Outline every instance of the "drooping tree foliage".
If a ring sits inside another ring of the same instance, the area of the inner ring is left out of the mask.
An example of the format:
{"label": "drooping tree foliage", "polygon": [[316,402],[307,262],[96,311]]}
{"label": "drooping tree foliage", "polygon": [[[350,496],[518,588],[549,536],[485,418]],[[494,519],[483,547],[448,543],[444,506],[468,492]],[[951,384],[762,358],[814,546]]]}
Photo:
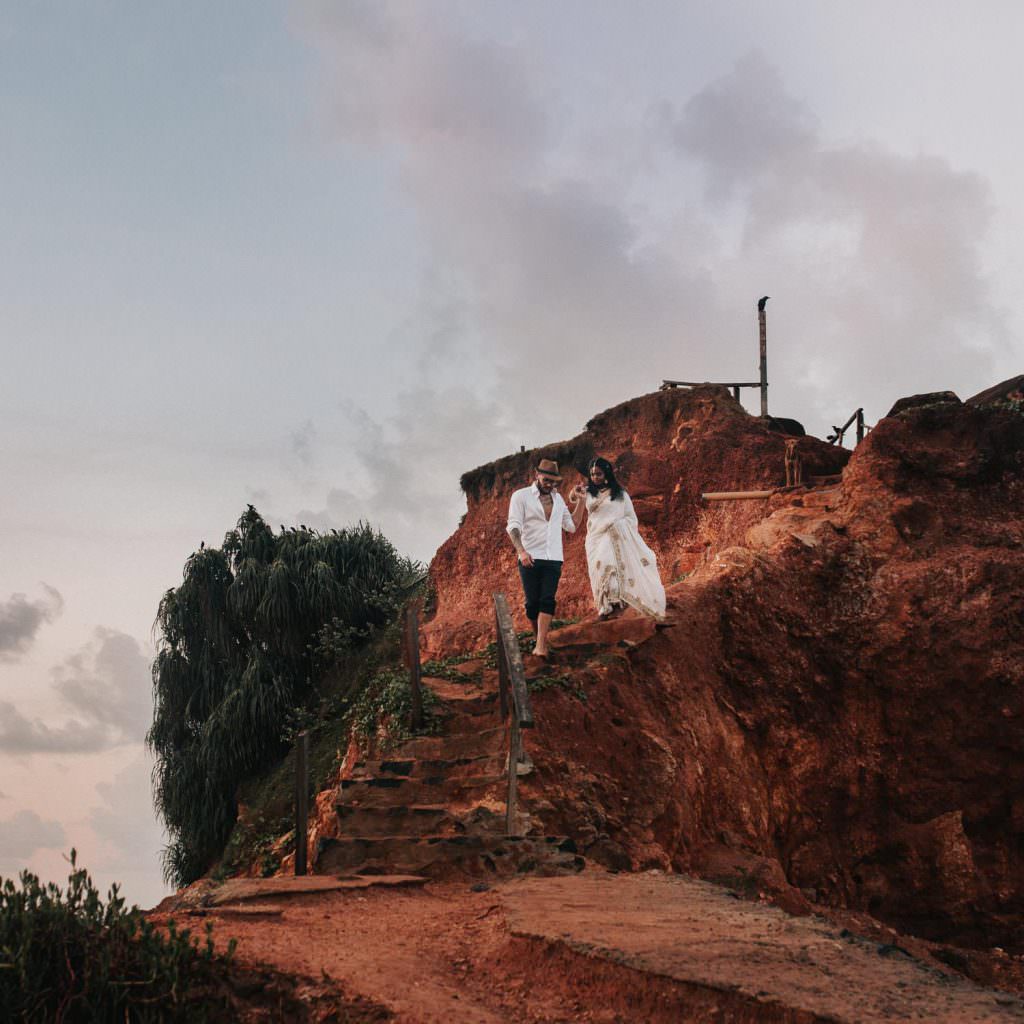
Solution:
{"label": "drooping tree foliage", "polygon": [[357,639],[387,622],[395,614],[402,592],[416,579],[418,566],[399,555],[387,538],[367,525],[322,534],[304,527],[275,534],[251,505],[219,549],[202,547],[186,560],[182,584],[163,595],[155,624],[161,638],[153,668],[155,716],[147,739],[157,758],[154,773],[157,807],[171,835],[164,863],[167,880],[181,886],[201,876],[221,852],[236,818],[236,788],[246,778],[284,753],[282,734],[289,717],[312,700],[315,679],[322,668],[314,642],[320,632]]}

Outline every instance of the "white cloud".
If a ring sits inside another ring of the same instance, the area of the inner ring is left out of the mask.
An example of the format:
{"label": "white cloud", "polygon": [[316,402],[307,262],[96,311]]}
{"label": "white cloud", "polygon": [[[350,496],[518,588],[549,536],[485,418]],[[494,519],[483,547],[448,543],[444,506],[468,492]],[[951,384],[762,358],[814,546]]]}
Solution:
{"label": "white cloud", "polygon": [[52,690],[58,700],[59,713],[68,715],[60,725],[53,726],[41,719],[30,720],[11,702],[0,701],[0,751],[17,754],[93,752],[142,739],[151,717],[151,685],[148,661],[134,638],[115,630],[96,628],[93,640],[54,669]]}
{"label": "white cloud", "polygon": [[59,822],[41,819],[35,812],[28,810],[21,810],[8,820],[0,822],[0,864],[16,864],[27,860],[39,850],[62,848],[67,841],[63,827]]}
{"label": "white cloud", "polygon": [[25,653],[31,646],[40,627],[45,623],[51,623],[60,615],[64,604],[62,596],[57,589],[43,583],[46,597],[31,602],[24,593],[15,593],[7,601],[0,603],[0,661],[13,660]]}
{"label": "white cloud", "polygon": [[[335,5],[314,2],[301,6],[303,31],[320,55],[329,128],[346,143],[387,154],[400,165],[402,181],[421,218],[432,264],[460,281],[459,343],[442,357],[451,374],[469,348],[502,382],[482,415],[522,421],[536,432],[528,443],[544,443],[575,432],[590,415],[631,395],[655,389],[665,376],[723,379],[756,376],[755,300],[772,294],[769,363],[773,412],[804,418],[819,433],[860,404],[877,417],[901,394],[952,387],[971,393],[989,382],[1008,331],[980,268],[992,201],[986,181],[932,156],[902,156],[871,142],[837,144],[829,140],[809,102],[789,91],[780,70],[756,52],[682,102],[652,95],[645,130],[628,135],[603,167],[590,149],[572,149],[580,112],[563,106],[526,49],[461,30],[456,7],[435,12],[384,3]],[[452,479],[473,462],[454,452],[446,470]]]}
{"label": "white cloud", "polygon": [[96,787],[101,802],[90,808],[88,822],[101,844],[89,865],[94,877],[106,886],[112,881],[119,882],[127,899],[145,906],[152,906],[167,892],[166,887],[157,876],[160,853],[166,842],[166,835],[155,817],[152,800],[151,778],[152,758],[142,747],[137,756],[109,781],[99,782]]}
{"label": "white cloud", "polygon": [[779,73],[759,54],[739,60],[733,70],[691,98],[671,121],[671,139],[679,154],[703,166],[706,193],[711,203],[731,202],[731,212],[744,226],[738,243],[721,268],[723,280],[754,277],[771,283],[766,289],[787,305],[787,354],[775,364],[785,377],[806,382],[809,400],[820,404],[845,391],[862,397],[881,392],[878,410],[897,394],[951,388],[970,394],[992,380],[997,355],[1008,345],[1008,329],[981,268],[981,253],[990,223],[992,201],[988,184],[977,174],[955,170],[943,159],[928,155],[902,156],[870,143],[837,145],[824,138],[808,105],[789,94]]}

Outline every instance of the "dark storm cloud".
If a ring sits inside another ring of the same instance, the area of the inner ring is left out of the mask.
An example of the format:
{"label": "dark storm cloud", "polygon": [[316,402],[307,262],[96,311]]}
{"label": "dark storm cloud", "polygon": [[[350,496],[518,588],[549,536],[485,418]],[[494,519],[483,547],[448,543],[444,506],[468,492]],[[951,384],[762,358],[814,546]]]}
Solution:
{"label": "dark storm cloud", "polygon": [[57,697],[56,723],[39,718],[29,719],[10,702],[0,702],[0,750],[11,754],[95,752],[142,739],[151,717],[151,687],[149,664],[134,638],[115,630],[96,629],[94,640],[53,670],[53,691]]}
{"label": "dark storm cloud", "polygon": [[31,646],[38,631],[44,623],[49,623],[59,616],[63,608],[63,599],[58,590],[44,583],[43,587],[47,597],[32,601],[24,593],[15,593],[7,601],[0,603],[0,660],[13,660],[26,652]]}

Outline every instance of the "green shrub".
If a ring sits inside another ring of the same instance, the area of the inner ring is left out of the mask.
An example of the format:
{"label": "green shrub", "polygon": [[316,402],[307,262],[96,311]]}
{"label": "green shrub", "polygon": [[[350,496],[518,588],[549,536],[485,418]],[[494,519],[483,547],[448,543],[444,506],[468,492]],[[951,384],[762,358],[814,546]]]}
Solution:
{"label": "green shrub", "polygon": [[23,871],[19,886],[7,878],[0,886],[0,1020],[25,1022],[172,1021],[221,1021],[235,1019],[223,978],[235,952],[233,939],[224,955],[216,953],[209,924],[204,942],[169,923],[166,934],[156,929],[136,906],[129,908],[112,885],[105,904],[86,871],[76,867],[76,853],[71,850],[71,871],[65,891],[53,883],[42,885],[37,876]]}
{"label": "green shrub", "polygon": [[[352,726],[363,738],[380,737],[385,747],[402,742],[412,736],[409,725],[412,708],[412,689],[408,670],[390,668],[379,671],[372,677],[356,699],[352,711]],[[436,716],[436,710],[440,703],[430,687],[422,686],[424,724],[421,735],[439,732],[440,723]]]}

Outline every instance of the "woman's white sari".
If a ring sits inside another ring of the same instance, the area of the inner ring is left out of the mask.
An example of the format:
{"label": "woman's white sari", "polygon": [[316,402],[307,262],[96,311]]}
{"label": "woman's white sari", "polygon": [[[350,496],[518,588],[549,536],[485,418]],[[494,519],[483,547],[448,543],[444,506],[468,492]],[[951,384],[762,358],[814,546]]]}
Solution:
{"label": "woman's white sari", "polygon": [[657,566],[656,557],[639,534],[637,518],[629,495],[623,490],[620,500],[612,500],[607,489],[595,496],[587,495],[588,528],[586,538],[586,549],[590,579],[594,598],[599,614],[608,614],[616,603],[629,605],[644,614],[660,619],[664,617],[666,604],[665,594]]}

